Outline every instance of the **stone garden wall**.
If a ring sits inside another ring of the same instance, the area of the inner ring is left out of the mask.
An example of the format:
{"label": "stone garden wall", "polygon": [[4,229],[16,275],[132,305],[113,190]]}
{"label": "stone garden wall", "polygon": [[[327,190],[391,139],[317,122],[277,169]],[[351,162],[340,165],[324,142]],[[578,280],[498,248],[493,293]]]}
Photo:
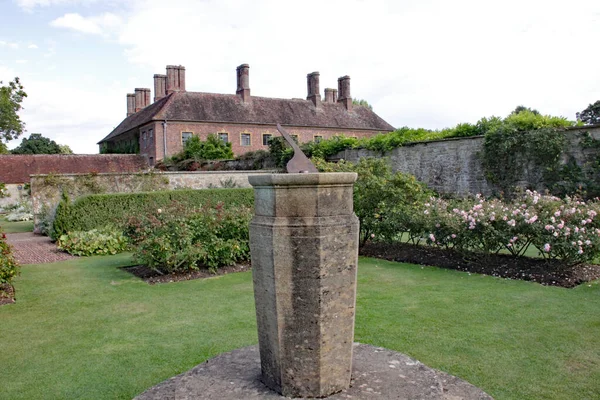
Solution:
{"label": "stone garden wall", "polygon": [[[392,170],[411,174],[435,190],[441,193],[463,196],[469,194],[480,193],[490,195],[498,189],[486,179],[480,156],[483,149],[484,137],[477,137],[461,138],[409,144],[395,149],[382,155],[390,158]],[[593,138],[600,139],[600,127],[573,128],[568,130],[567,136],[569,144],[568,151],[564,154],[562,162],[567,162],[572,156],[580,166],[585,162],[585,153],[592,150],[584,150],[579,144],[581,132],[589,132]],[[351,149],[339,153],[331,159],[344,159],[351,162],[357,162],[360,158],[369,157],[381,157],[382,153],[361,149]],[[521,175],[523,179],[518,184],[524,187],[541,188],[541,171],[530,166],[525,168]]]}
{"label": "stone garden wall", "polygon": [[164,190],[185,189],[202,189],[228,187],[250,187],[247,176],[273,173],[274,171],[267,170],[259,171],[161,172],[120,173],[86,174],[56,174],[31,175],[31,196],[33,205],[34,221],[34,232],[40,233],[42,219],[49,215],[53,215],[63,193],[67,193],[71,200],[88,194],[111,193],[131,193]]}

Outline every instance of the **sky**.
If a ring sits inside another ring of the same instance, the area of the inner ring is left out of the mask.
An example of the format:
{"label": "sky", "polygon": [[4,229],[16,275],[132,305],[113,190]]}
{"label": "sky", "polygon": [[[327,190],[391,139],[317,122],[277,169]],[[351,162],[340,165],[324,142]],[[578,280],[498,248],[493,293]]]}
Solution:
{"label": "sky", "polygon": [[[236,93],[236,66],[249,63],[251,95],[286,98],[306,98],[306,74],[319,70],[321,91],[327,87],[337,88],[337,77],[351,75],[351,95],[369,101],[376,113],[392,125],[438,129],[494,115],[505,117],[519,104],[534,108],[545,114],[558,115],[574,120],[575,114],[600,98],[600,57],[597,40],[600,35],[600,0],[450,0],[306,0],[301,2],[282,0],[0,0],[0,79],[5,83],[19,76],[28,95],[21,116],[26,125],[26,136],[36,132],[71,147],[75,153],[98,154],[97,143],[126,117],[126,95],[138,87],[153,88],[153,74],[164,74],[166,65],[185,65],[187,91]],[[15,148],[23,137],[9,142],[8,147]]]}

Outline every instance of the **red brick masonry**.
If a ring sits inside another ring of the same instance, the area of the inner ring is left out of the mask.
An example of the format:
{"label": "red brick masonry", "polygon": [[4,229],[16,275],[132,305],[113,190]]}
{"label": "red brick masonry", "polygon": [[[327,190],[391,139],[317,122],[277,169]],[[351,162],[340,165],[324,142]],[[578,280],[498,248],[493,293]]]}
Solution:
{"label": "red brick masonry", "polygon": [[94,155],[0,155],[0,182],[8,184],[16,184],[29,182],[29,176],[35,174],[47,174],[54,173],[58,174],[73,173],[99,173],[122,172],[135,172],[147,169],[148,165],[145,157],[133,154],[96,154]]}

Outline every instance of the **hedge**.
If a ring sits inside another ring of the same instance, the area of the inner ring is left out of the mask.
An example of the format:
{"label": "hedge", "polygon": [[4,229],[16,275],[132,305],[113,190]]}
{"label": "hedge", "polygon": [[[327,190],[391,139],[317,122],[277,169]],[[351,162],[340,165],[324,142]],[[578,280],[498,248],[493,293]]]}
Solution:
{"label": "hedge", "polygon": [[112,226],[123,229],[129,217],[142,215],[170,205],[175,201],[183,204],[191,208],[197,208],[208,203],[215,204],[221,202],[228,205],[245,205],[253,208],[254,198],[253,189],[249,188],[242,189],[220,189],[182,190],[134,193],[104,194],[90,195],[79,198],[72,203],[68,197],[63,197],[57,208],[50,235],[55,240],[62,235],[74,231],[87,231],[108,226]]}

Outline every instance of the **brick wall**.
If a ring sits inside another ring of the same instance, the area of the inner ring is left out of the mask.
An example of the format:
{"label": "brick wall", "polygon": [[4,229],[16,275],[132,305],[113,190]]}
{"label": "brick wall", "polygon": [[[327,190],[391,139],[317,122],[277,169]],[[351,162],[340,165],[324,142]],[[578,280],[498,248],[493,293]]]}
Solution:
{"label": "brick wall", "polygon": [[139,155],[109,154],[99,154],[97,155],[0,155],[0,182],[7,183],[21,184],[29,182],[29,176],[35,174],[42,174],[87,173],[130,172],[141,171],[147,169],[148,165],[144,157]]}
{"label": "brick wall", "polygon": [[[167,155],[171,156],[183,150],[182,140],[182,132],[191,132],[194,136],[198,136],[204,141],[209,134],[228,133],[228,139],[232,144],[233,153],[237,155],[256,150],[268,150],[268,146],[263,145],[263,134],[269,134],[275,137],[280,135],[275,126],[267,125],[248,125],[221,123],[171,122],[167,121]],[[140,146],[140,153],[146,156],[153,161],[161,160],[164,156],[164,142],[162,122],[156,121],[139,128]],[[322,136],[325,140],[333,136],[343,134],[347,136],[354,136],[359,138],[373,136],[379,131],[329,128],[287,127],[285,129],[292,135],[297,135],[300,143],[313,141],[316,136]],[[250,134],[251,142],[250,146],[241,146],[241,134]],[[153,140],[148,138],[148,131],[153,128]],[[143,139],[143,132],[146,132],[146,140]]]}

